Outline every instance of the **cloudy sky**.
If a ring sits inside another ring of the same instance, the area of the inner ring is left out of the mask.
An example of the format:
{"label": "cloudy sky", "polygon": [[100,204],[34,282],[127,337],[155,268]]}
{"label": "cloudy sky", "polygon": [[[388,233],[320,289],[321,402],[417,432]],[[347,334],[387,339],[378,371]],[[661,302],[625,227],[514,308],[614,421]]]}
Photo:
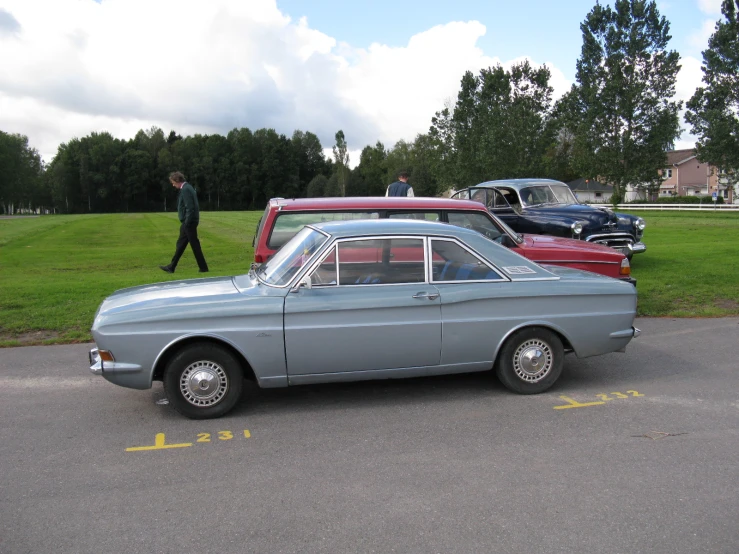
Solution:
{"label": "cloudy sky", "polygon": [[[53,158],[60,143],[101,130],[128,140],[139,130],[156,126],[182,135],[224,133],[235,127],[270,127],[289,136],[296,129],[315,132],[328,150],[338,129],[343,129],[356,164],[359,149],[380,139],[388,148],[400,139],[413,140],[418,132],[427,132],[433,114],[456,97],[462,73],[528,58],[535,65],[548,64],[557,98],[572,85],[583,39],[579,27],[596,0],[463,0],[430,2],[419,0],[0,0],[0,131],[24,134],[47,162]],[[671,22],[671,47],[682,55],[677,98],[687,100],[701,81],[701,53],[720,16],[720,0],[669,0],[658,2],[660,13]],[[693,139],[685,132],[676,147],[692,147]]]}

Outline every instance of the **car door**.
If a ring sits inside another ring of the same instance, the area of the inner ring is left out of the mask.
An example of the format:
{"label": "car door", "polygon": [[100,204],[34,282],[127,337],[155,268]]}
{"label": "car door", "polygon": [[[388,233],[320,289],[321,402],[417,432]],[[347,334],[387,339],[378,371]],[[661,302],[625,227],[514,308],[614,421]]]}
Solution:
{"label": "car door", "polygon": [[512,228],[518,231],[520,220],[521,205],[515,190],[510,188],[489,188],[490,197],[487,206],[490,212],[502,220]]}
{"label": "car door", "polygon": [[503,273],[462,244],[452,239],[434,238],[430,240],[432,262],[432,281],[441,292],[442,304],[443,352],[441,364],[447,367],[467,371],[484,371],[491,368],[496,346],[511,327],[511,320],[515,320],[520,300],[512,290],[510,281]]}
{"label": "car door", "polygon": [[289,378],[296,383],[302,377],[384,370],[397,370],[438,366],[441,355],[441,309],[438,289],[429,283],[425,264],[426,239],[417,237],[393,237],[339,241],[311,273],[312,287],[301,287],[286,296],[284,321],[286,358]]}

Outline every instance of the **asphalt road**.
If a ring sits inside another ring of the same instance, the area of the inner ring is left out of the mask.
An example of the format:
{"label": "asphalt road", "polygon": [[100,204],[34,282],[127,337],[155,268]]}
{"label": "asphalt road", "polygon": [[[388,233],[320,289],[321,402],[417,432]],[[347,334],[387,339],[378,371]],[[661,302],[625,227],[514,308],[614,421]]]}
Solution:
{"label": "asphalt road", "polygon": [[262,390],[248,387],[237,410],[221,420],[189,421],[158,401],[164,397],[160,383],[147,392],[119,388],[87,372],[87,345],[0,349],[0,468],[0,551],[4,553],[284,553],[303,552],[500,553],[739,553],[739,364],[735,353],[739,342],[739,318],[691,320],[643,319],[636,323],[644,332],[624,353],[583,360],[568,357],[558,386],[543,395],[524,397],[507,392],[493,377],[480,374],[407,380]]}

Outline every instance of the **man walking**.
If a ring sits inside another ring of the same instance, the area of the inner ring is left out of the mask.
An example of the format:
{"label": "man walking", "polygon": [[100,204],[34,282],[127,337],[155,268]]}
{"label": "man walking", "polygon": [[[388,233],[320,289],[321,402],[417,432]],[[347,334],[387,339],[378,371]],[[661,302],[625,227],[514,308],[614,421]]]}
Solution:
{"label": "man walking", "polygon": [[408,172],[404,170],[399,172],[397,181],[388,186],[386,193],[386,197],[398,196],[403,197],[405,196],[410,197],[414,197],[413,188],[407,183],[408,179]]}
{"label": "man walking", "polygon": [[202,252],[197,233],[197,229],[199,222],[199,208],[196,191],[185,179],[184,175],[180,172],[173,172],[169,177],[170,182],[175,188],[179,189],[177,205],[178,209],[178,216],[181,223],[179,236],[177,240],[175,253],[169,265],[158,267],[168,273],[174,273],[177,265],[189,242],[199,267],[199,273],[208,272],[208,266]]}

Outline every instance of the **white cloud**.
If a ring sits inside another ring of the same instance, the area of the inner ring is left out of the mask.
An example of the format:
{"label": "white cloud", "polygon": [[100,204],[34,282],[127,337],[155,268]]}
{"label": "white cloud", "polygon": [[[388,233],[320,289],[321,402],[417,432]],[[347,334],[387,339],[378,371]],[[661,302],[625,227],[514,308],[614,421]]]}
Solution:
{"label": "white cloud", "polygon": [[716,20],[704,20],[701,25],[699,30],[695,31],[689,35],[688,40],[689,45],[699,51],[707,50],[708,45],[708,41],[711,35],[715,32]]}
{"label": "white cloud", "polygon": [[[698,87],[702,86],[702,80],[703,74],[701,68],[701,62],[697,59],[693,57],[685,57],[680,60],[681,68],[677,78],[675,99],[681,101],[685,104],[693,95]],[[677,149],[691,148],[695,147],[697,137],[690,133],[690,128],[684,120],[685,108],[680,112],[680,120],[683,127],[683,133],[679,138],[675,145]]]}
{"label": "white cloud", "polygon": [[[30,143],[49,161],[60,143],[94,132],[108,131],[119,138],[132,138],[137,130],[156,126],[182,134],[228,132],[232,127],[271,128],[289,135],[296,129],[313,131],[329,149],[337,130],[343,129],[352,153],[352,165],[358,164],[359,150],[380,140],[389,148],[399,139],[413,140],[418,133],[427,132],[433,114],[443,108],[446,100],[456,98],[462,74],[499,63],[499,59],[486,56],[477,45],[487,28],[477,21],[442,24],[411,37],[406,46],[394,47],[376,43],[365,49],[356,49],[310,27],[307,18],[294,21],[280,12],[274,0],[103,0],[100,4],[89,0],[6,0],[3,9],[6,32],[0,34],[0,57],[4,65],[0,77],[0,130],[28,135]],[[570,88],[562,72],[549,64],[556,98]]]}
{"label": "white cloud", "polygon": [[701,11],[707,14],[712,15],[721,15],[721,10],[722,0],[698,0],[698,6]]}

